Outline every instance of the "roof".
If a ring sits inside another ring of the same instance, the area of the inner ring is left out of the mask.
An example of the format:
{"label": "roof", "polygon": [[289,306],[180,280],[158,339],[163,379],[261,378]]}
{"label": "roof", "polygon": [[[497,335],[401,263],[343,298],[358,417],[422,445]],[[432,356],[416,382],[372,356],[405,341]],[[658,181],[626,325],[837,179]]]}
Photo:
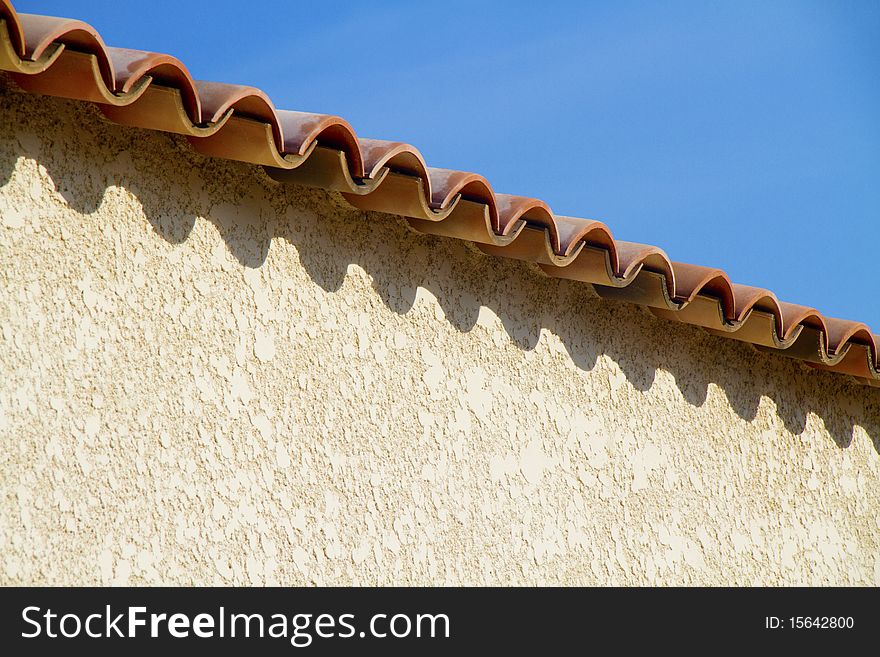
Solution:
{"label": "roof", "polygon": [[863,323],[824,316],[817,309],[780,301],[770,290],[733,283],[723,270],[672,261],[659,247],[616,240],[606,224],[593,220],[555,215],[544,200],[496,193],[480,174],[429,167],[414,145],[359,137],[342,117],[276,109],[266,93],[254,87],[194,80],[183,64],[171,55],[107,46],[94,28],[78,20],[17,13],[8,0],[0,0],[0,66],[25,91],[96,103],[105,116],[119,124],[183,134],[195,150],[207,155],[262,165],[272,179],[338,191],[356,208],[401,215],[419,232],[468,240],[486,253],[533,262],[549,276],[591,283],[602,297],[642,304],[661,317],[698,326],[714,334],[743,341],[760,349],[799,359],[812,367],[855,376],[859,382],[880,387],[880,338]]}

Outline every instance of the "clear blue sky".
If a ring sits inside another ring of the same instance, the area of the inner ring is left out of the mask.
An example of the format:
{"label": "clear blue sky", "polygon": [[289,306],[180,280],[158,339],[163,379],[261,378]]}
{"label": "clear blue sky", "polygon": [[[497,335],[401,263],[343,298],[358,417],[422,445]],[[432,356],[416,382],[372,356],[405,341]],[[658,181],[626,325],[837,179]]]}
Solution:
{"label": "clear blue sky", "polygon": [[498,191],[544,198],[557,213],[603,219],[620,239],[661,245],[673,259],[725,268],[736,282],[769,287],[785,300],[816,306],[827,314],[865,321],[880,332],[880,2],[510,2],[396,2],[190,1],[17,0],[17,10],[77,17],[96,26],[109,44],[171,53],[182,59],[196,78],[250,84],[266,89],[279,107],[343,115],[362,136],[408,141],[419,147],[431,165],[482,172]]}

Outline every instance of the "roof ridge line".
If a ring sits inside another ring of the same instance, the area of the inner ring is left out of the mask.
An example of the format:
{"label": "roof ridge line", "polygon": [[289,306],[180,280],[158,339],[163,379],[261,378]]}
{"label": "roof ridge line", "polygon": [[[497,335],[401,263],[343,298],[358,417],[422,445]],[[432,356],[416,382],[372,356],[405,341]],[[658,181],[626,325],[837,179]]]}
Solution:
{"label": "roof ridge line", "polygon": [[402,215],[417,231],[472,241],[485,253],[529,261],[550,276],[592,283],[601,296],[644,305],[661,317],[699,326],[712,333],[744,341],[760,348],[796,358],[814,367],[852,375],[860,382],[880,387],[880,338],[863,323],[829,317],[812,308],[779,301],[771,291],[733,283],[723,270],[672,261],[659,247],[616,240],[604,222],[555,215],[547,203],[539,199],[495,193],[487,179],[475,173],[429,167],[418,149],[407,143],[360,138],[344,117],[276,109],[268,94],[255,87],[194,80],[182,62],[170,55],[107,46],[95,28],[79,20],[17,13],[9,0],[0,0],[0,65],[24,91],[96,103],[104,115],[118,124],[183,134],[195,150],[207,155],[262,165],[273,179],[341,192],[349,203],[362,210]]}

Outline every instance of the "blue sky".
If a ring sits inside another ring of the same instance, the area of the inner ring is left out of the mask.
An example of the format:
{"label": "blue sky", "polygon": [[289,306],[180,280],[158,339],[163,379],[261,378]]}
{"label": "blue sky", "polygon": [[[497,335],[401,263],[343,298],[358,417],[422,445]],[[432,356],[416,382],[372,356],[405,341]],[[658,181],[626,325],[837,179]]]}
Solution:
{"label": "blue sky", "polygon": [[738,282],[772,288],[784,300],[815,306],[827,314],[865,321],[880,332],[878,253],[880,249],[880,2],[485,2],[230,2],[109,2],[102,0],[14,0],[19,11],[77,17],[96,26],[109,44],[168,52],[182,59],[196,78],[250,84],[266,89],[278,107],[343,115],[362,136],[409,141],[420,148],[430,165],[482,172],[499,192],[541,197],[558,213],[603,219],[620,239],[661,245],[673,259],[724,268]]}

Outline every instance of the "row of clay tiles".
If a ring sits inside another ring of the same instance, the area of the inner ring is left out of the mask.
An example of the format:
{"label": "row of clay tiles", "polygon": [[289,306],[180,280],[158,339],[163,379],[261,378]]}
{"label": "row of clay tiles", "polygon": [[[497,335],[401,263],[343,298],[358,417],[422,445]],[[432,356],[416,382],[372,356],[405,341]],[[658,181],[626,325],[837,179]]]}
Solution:
{"label": "row of clay tiles", "polygon": [[486,179],[476,174],[428,167],[418,150],[408,144],[359,138],[346,121],[338,117],[275,109],[265,92],[251,87],[193,80],[184,65],[170,55],[108,47],[92,27],[80,21],[16,13],[8,0],[0,0],[0,65],[25,91],[94,102],[108,118],[120,124],[183,134],[200,153],[262,165],[275,180],[339,191],[355,207],[404,216],[417,231],[469,240],[487,253],[534,262],[548,275],[591,283],[601,296],[646,305],[658,316],[702,327],[709,332],[748,342],[756,347],[800,359],[813,366],[855,376],[861,382],[880,387],[878,356],[880,341],[863,323],[825,317],[815,309],[779,301],[769,290],[734,284],[722,270],[673,262],[657,247],[614,240],[607,226],[597,221],[554,215],[542,200],[494,193]]}

